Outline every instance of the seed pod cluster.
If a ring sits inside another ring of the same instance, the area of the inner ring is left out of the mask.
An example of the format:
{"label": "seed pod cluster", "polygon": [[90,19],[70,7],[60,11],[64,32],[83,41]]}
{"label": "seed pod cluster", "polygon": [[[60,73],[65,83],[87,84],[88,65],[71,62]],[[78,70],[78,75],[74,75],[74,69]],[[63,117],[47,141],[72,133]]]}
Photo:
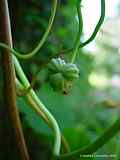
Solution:
{"label": "seed pod cluster", "polygon": [[53,58],[49,64],[48,63],[49,77],[49,83],[54,90],[60,92],[64,94],[68,94],[68,93],[70,90],[74,81],[79,78],[79,70],[75,64],[70,63],[66,63],[63,59],[59,58]]}

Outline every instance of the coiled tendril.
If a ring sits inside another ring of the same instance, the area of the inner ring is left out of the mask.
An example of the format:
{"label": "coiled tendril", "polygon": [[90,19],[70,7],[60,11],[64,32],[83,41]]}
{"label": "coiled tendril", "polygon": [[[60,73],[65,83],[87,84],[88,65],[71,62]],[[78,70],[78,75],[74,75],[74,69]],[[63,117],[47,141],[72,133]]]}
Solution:
{"label": "coiled tendril", "polygon": [[14,55],[17,55],[15,56],[21,59],[25,59],[23,60],[31,58],[38,53],[39,53],[40,50],[44,44],[47,39],[50,32],[55,18],[57,7],[57,0],[52,0],[52,4],[51,15],[49,20],[48,25],[45,32],[35,48],[30,52],[26,54],[23,54],[18,51],[17,51],[13,48],[11,48],[7,45],[5,43],[1,43],[0,41],[0,47],[10,50]]}
{"label": "coiled tendril", "polygon": [[70,63],[66,63],[63,59],[59,58],[53,58],[49,64],[48,63],[49,77],[49,83],[54,90],[59,92],[62,93],[67,94],[70,90],[75,80],[79,78],[79,70],[75,64]]}

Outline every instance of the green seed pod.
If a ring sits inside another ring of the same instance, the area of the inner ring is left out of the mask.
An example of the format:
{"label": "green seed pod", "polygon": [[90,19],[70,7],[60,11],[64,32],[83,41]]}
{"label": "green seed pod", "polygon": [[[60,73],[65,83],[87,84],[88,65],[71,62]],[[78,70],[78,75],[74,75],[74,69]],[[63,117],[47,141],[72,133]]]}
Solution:
{"label": "green seed pod", "polygon": [[65,64],[63,68],[63,72],[62,72],[65,78],[68,80],[72,81],[79,78],[79,70],[75,64],[73,64],[67,63],[69,64]]}
{"label": "green seed pod", "polygon": [[75,80],[79,78],[79,70],[76,65],[71,63],[67,63],[63,60],[60,58],[53,58],[49,64],[48,66],[49,74],[49,82],[51,86],[54,90],[59,91],[59,92],[67,94],[70,90],[74,81]]}
{"label": "green seed pod", "polygon": [[52,87],[55,91],[62,92],[60,91],[64,90],[64,79],[61,73],[56,73],[52,75],[51,75],[49,79],[49,82]]}

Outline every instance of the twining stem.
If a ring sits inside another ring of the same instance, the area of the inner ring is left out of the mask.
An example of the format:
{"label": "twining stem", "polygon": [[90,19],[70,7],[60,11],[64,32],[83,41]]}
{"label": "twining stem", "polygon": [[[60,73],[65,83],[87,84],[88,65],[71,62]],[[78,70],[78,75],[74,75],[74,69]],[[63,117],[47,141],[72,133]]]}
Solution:
{"label": "twining stem", "polygon": [[[55,155],[59,155],[60,151],[61,141],[61,136],[60,132],[59,127],[56,121],[52,115],[47,109],[45,106],[40,100],[35,93],[34,90],[33,91],[30,87],[31,90],[30,91],[31,96],[36,103],[40,108],[41,109],[41,113],[44,113],[45,115],[52,125],[53,129],[55,133],[55,138],[54,149],[54,153]],[[17,73],[26,90],[31,86],[20,65],[19,62],[15,56],[13,56],[13,60],[16,70]],[[57,0],[53,0],[53,5],[51,18],[49,23],[49,27],[48,28],[46,33],[45,31],[45,37],[43,36],[44,38],[44,40],[42,43],[43,46],[43,42],[45,42],[45,41],[52,26],[56,11],[57,4]],[[7,44],[1,43],[0,42],[0,46],[7,49],[8,51],[12,51],[15,55],[14,49],[10,48]],[[32,55],[30,52],[30,57],[29,57],[28,53],[27,56],[26,54],[27,58],[29,58],[34,55],[36,52],[37,54],[38,49],[42,48],[41,47],[41,45],[40,45],[35,49],[36,50],[32,52]],[[23,57],[26,55],[22,55]],[[40,42],[41,44],[41,41]]]}
{"label": "twining stem", "polygon": [[[106,143],[114,136],[120,131],[120,117],[117,121],[116,119],[116,122],[109,128],[97,139],[91,144],[88,146],[82,149],[76,150],[78,151],[71,152],[67,154],[64,154],[60,156],[55,157],[54,156],[55,160],[63,160],[61,159],[68,160],[73,160],[80,159],[80,155],[81,157],[85,155],[94,153],[95,152],[100,148]],[[29,97],[28,95],[28,100],[31,104],[33,109],[34,108],[36,110],[37,114],[41,116],[41,114],[40,110],[36,105],[34,101],[32,101],[32,97]],[[45,118],[43,114],[43,118],[47,123],[50,127],[52,127],[50,123],[47,118],[46,116]],[[19,88],[23,89],[24,88],[19,82],[18,86],[19,84]],[[64,141],[64,137],[62,137],[63,142]]]}
{"label": "twining stem", "polygon": [[[2,56],[1,54],[3,65],[3,70],[4,86],[4,90],[6,106],[8,107],[8,110],[11,118],[12,128],[14,128],[16,140],[16,142],[18,146],[20,152],[21,158],[23,160],[29,160],[29,157],[22,130],[21,121],[20,123],[19,113],[16,104],[16,98],[15,81],[15,74],[13,62],[12,55],[8,50],[4,49],[2,51]],[[10,47],[12,47],[12,40],[11,31],[9,14],[7,0],[0,0],[0,7],[1,31],[2,35],[1,38],[3,42],[4,43],[5,43]]]}
{"label": "twining stem", "polygon": [[[33,98],[32,99],[37,105],[41,111],[41,113],[43,113],[49,122],[51,124],[55,134],[54,150],[53,153],[54,155],[58,155],[60,154],[61,140],[61,135],[59,127],[54,117],[53,116],[41,101],[37,96],[32,88],[29,93],[29,96]],[[23,85],[24,85],[25,89],[27,89],[30,85],[30,84],[20,65],[20,64],[16,57],[13,54],[13,59],[16,71],[19,78]]]}
{"label": "twining stem", "polygon": [[[25,99],[26,97],[27,101],[31,107],[38,115],[38,117],[39,115],[41,119],[42,118],[48,125],[51,129],[53,129],[52,126],[52,125],[48,119],[45,115],[40,109],[39,107],[35,102],[31,96],[31,94],[30,96],[28,91],[26,95],[25,93]],[[66,139],[62,133],[61,136],[61,141],[63,146],[66,153],[70,152],[70,148],[68,143]],[[16,86],[20,91],[24,91],[26,89],[24,87],[16,77]]]}
{"label": "twining stem", "polygon": [[[105,15],[105,0],[101,0],[101,15],[97,24],[91,36],[89,37],[91,38],[87,38],[89,39],[84,42],[79,44],[79,49],[84,47],[88,44],[94,40],[97,34],[100,29],[100,28],[104,21]],[[61,51],[61,54],[69,53],[75,49],[73,48],[69,48],[71,49],[68,49]]]}
{"label": "twining stem", "polygon": [[[79,49],[85,47],[86,45],[94,40],[100,28],[103,23],[105,16],[105,0],[101,0],[101,15],[97,24],[92,34],[89,39],[84,42],[80,44],[79,45]],[[52,58],[57,57],[61,54],[63,54],[67,53],[65,54],[69,53],[75,49],[74,47],[72,48],[63,50],[59,53],[51,55],[50,59],[48,59],[50,60],[46,62],[48,63]],[[19,54],[17,51],[12,48],[12,50],[10,47],[3,43],[0,43],[0,46],[4,48],[6,48],[12,52],[12,53],[17,54],[18,53]],[[22,56],[24,57],[25,56],[26,58],[25,59],[29,58],[27,57],[26,56],[28,56],[23,54]],[[40,46],[39,50],[41,48]],[[82,16],[81,19],[82,21]],[[74,59],[76,58],[72,58]],[[73,61],[75,60],[71,60]],[[55,2],[54,3],[55,5]]]}
{"label": "twining stem", "polygon": [[51,30],[55,17],[57,6],[57,0],[51,0],[53,1],[52,4],[51,10],[51,14],[47,28],[42,38],[38,43],[36,47],[31,52],[26,54],[22,54],[15,50],[16,49],[10,48],[7,44],[1,43],[0,42],[0,47],[1,47],[5,48],[9,50],[19,58],[24,59],[28,59],[32,57],[37,53],[38,53],[41,48],[45,42],[48,37],[49,34]]}
{"label": "twining stem", "polygon": [[105,16],[105,0],[101,0],[101,15],[99,20],[94,30],[92,35],[91,35],[89,39],[79,45],[79,48],[82,48],[94,40],[97,34],[100,29],[100,28],[103,23]]}
{"label": "twining stem", "polygon": [[59,156],[55,157],[55,160],[71,160],[82,159],[82,156],[92,154],[96,152],[96,151],[104,145],[112,138],[120,131],[120,117],[117,121],[116,119],[116,122],[109,128],[98,138],[91,144],[86,147],[82,149],[80,149],[76,151],[72,152],[68,154],[66,154]]}
{"label": "twining stem", "polygon": [[73,54],[72,58],[71,63],[74,63],[75,60],[78,52],[80,42],[80,38],[82,33],[83,27],[83,22],[81,10],[81,1],[83,0],[78,0],[77,3],[77,11],[79,23],[79,28],[76,38],[74,46],[73,52],[72,56]]}

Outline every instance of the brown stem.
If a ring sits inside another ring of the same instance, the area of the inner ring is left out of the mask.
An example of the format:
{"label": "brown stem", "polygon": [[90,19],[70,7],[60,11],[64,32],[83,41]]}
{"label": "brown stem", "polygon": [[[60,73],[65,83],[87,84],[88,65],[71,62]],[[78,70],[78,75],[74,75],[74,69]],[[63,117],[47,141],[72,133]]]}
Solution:
{"label": "brown stem", "polygon": [[[10,52],[8,50],[4,49],[2,51],[2,56],[1,54],[3,65],[2,63],[3,69],[4,87],[5,100],[6,106],[7,106],[9,111],[9,116],[10,114],[12,124],[11,124],[14,129],[15,132],[16,142],[18,146],[19,152],[20,150],[21,158],[23,160],[29,160],[29,157],[22,130],[21,122],[20,121],[19,114],[18,110],[16,106],[16,96],[15,85],[15,81],[14,77],[15,77],[14,67],[12,61],[12,56]],[[7,0],[0,0],[0,7],[1,25],[1,37],[2,41],[11,47],[12,47],[12,40],[10,23],[8,7]]]}

